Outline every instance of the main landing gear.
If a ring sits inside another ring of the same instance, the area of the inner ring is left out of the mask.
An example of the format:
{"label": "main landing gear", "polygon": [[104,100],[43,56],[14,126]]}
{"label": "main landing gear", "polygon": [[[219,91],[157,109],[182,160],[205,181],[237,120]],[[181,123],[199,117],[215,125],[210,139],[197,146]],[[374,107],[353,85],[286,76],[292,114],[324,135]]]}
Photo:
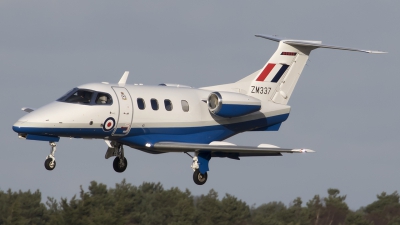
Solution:
{"label": "main landing gear", "polygon": [[124,156],[124,151],[123,146],[122,144],[111,142],[113,143],[110,143],[112,147],[109,147],[106,153],[105,158],[107,159],[113,156],[116,156],[113,162],[113,167],[116,172],[121,173],[125,171],[127,167],[127,160]]}
{"label": "main landing gear", "polygon": [[55,154],[56,148],[56,144],[55,142],[51,142],[49,143],[51,147],[50,153],[46,158],[44,165],[46,169],[51,171],[52,170],[56,167]]}
{"label": "main landing gear", "polygon": [[193,159],[193,162],[191,166],[194,172],[193,175],[193,181],[198,185],[202,185],[206,183],[208,177],[207,172],[205,172],[208,170],[208,164],[209,158],[207,161],[204,166],[205,167],[206,165],[206,171],[205,170],[204,172],[205,168],[201,168],[203,169],[203,172],[199,171],[201,170],[200,168],[199,157],[202,159],[204,158],[197,153],[199,152],[195,152],[195,156],[193,158],[190,154],[186,153],[187,154]]}
{"label": "main landing gear", "polygon": [[206,183],[208,176],[206,171],[204,174],[201,174],[199,170],[195,170],[193,174],[193,178],[194,182],[198,185],[202,185]]}
{"label": "main landing gear", "polygon": [[124,152],[123,145],[119,145],[117,148],[117,153],[116,157],[113,162],[113,167],[115,171],[121,173],[125,171],[127,167],[127,160],[124,156]]}

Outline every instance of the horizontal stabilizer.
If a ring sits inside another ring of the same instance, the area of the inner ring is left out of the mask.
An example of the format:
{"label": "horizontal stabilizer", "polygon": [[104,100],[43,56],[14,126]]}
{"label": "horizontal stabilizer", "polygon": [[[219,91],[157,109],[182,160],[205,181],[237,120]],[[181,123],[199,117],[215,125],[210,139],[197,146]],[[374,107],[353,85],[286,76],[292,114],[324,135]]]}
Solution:
{"label": "horizontal stabilizer", "polygon": [[322,48],[335,49],[342,50],[355,51],[367,53],[372,53],[377,54],[386,53],[388,52],[378,51],[366,50],[351,48],[338,46],[328,45],[323,45],[321,41],[298,40],[285,39],[274,36],[268,35],[256,35],[254,36],[259,37],[278,42],[282,42],[293,46],[304,46],[318,48]]}

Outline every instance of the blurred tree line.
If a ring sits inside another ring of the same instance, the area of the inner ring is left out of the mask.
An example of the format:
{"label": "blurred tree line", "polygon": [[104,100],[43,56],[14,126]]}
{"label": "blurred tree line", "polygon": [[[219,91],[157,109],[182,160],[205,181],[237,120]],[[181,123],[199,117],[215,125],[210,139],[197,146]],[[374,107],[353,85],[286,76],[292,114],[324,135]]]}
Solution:
{"label": "blurred tree line", "polygon": [[400,225],[400,209],[399,194],[395,192],[389,195],[384,192],[378,195],[376,201],[356,211],[350,210],[345,202],[346,196],[340,194],[339,189],[328,189],[328,196],[321,198],[318,194],[304,204],[301,198],[296,198],[287,206],[281,202],[270,202],[257,207],[248,205],[244,202],[229,194],[220,199],[217,192],[211,189],[207,195],[193,196],[189,190],[182,191],[177,188],[165,190],[160,183],[144,183],[138,187],[130,184],[124,180],[113,188],[108,188],[103,184],[92,181],[87,192],[81,186],[79,198],[75,196],[69,200],[62,198],[58,201],[50,196],[45,204],[41,203],[41,192],[38,190],[34,192],[29,191],[25,192],[0,191],[0,224],[77,224],[83,224],[87,225],[96,224],[153,224],[158,225],[162,224],[185,225],[189,224],[214,225],[366,225],[379,224]]}

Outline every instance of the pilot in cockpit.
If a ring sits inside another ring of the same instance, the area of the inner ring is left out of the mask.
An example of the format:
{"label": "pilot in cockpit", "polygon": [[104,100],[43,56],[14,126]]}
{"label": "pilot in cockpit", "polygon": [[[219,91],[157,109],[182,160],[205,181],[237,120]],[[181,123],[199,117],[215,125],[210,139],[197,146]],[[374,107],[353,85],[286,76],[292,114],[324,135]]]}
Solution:
{"label": "pilot in cockpit", "polygon": [[108,99],[106,95],[100,95],[97,97],[96,104],[107,104],[107,101]]}

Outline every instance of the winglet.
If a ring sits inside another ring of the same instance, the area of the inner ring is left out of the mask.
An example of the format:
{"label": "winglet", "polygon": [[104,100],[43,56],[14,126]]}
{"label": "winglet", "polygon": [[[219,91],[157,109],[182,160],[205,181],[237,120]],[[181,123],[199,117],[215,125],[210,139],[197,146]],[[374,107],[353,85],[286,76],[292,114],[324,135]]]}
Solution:
{"label": "winglet", "polygon": [[129,73],[129,71],[125,71],[123,75],[119,81],[118,84],[120,86],[125,86]]}

